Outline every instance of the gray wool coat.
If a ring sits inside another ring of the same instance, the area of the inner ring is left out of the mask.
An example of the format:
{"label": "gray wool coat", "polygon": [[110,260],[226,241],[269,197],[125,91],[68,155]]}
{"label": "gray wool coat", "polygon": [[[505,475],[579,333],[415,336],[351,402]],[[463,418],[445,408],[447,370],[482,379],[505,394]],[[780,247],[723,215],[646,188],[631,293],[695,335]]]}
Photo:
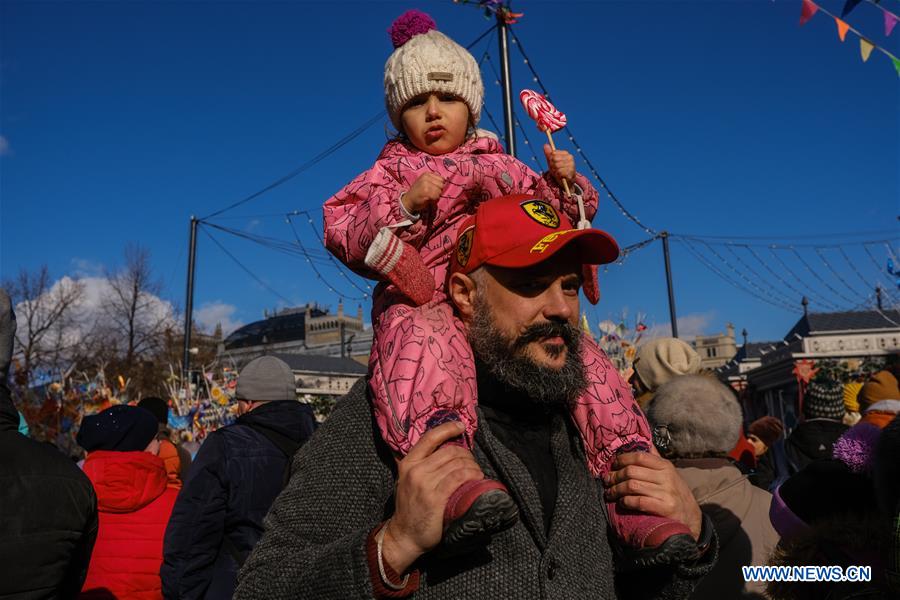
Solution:
{"label": "gray wool coat", "polygon": [[[687,598],[697,580],[708,572],[715,560],[717,544],[709,522],[704,522],[705,535],[711,535],[711,547],[696,564],[614,574],[614,558],[608,537],[600,486],[588,473],[578,436],[562,416],[554,419],[551,445],[558,472],[559,492],[549,535],[545,535],[538,492],[525,466],[491,434],[481,414],[474,456],[487,475],[506,483],[520,507],[520,520],[514,527],[494,537],[482,551],[449,560],[426,555],[420,560],[421,584],[413,599],[542,599]],[[366,382],[362,379],[337,405],[331,416],[294,458],[293,475],[264,521],[265,533],[240,572],[235,600],[275,600],[291,598],[348,600],[373,598],[364,544],[370,531],[392,513],[395,464],[375,425],[366,392]]]}

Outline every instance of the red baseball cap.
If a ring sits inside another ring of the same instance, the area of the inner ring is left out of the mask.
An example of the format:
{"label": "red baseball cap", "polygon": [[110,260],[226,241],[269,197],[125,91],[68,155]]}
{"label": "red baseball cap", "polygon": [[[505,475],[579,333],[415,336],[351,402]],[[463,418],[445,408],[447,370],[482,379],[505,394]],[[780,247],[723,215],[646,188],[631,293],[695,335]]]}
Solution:
{"label": "red baseball cap", "polygon": [[548,259],[561,249],[573,243],[578,244],[583,264],[605,264],[615,261],[619,254],[618,246],[612,235],[597,229],[575,229],[566,214],[556,210],[549,202],[533,196],[524,194],[496,198],[480,203],[475,214],[468,217],[462,222],[454,251],[451,258],[450,272],[468,273],[485,264],[501,267],[520,268],[538,264]]}

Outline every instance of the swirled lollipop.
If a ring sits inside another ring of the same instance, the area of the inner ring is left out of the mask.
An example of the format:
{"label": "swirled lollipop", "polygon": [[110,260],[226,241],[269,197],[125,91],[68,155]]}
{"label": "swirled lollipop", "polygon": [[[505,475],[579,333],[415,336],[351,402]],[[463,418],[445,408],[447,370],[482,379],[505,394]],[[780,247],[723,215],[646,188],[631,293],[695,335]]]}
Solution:
{"label": "swirled lollipop", "polygon": [[[535,121],[539,130],[546,132],[551,149],[555,152],[556,148],[552,136],[552,132],[557,131],[566,126],[567,122],[566,115],[557,109],[542,95],[532,90],[524,89],[519,94],[520,100],[531,118]],[[577,226],[580,229],[590,227],[590,222],[586,219],[582,198],[577,196],[580,220]],[[566,196],[571,196],[567,180],[562,179],[562,185]]]}
{"label": "swirled lollipop", "polygon": [[520,100],[531,118],[536,122],[539,130],[548,132],[553,132],[557,131],[565,126],[567,122],[566,115],[557,109],[542,95],[532,90],[524,89],[519,93]]}

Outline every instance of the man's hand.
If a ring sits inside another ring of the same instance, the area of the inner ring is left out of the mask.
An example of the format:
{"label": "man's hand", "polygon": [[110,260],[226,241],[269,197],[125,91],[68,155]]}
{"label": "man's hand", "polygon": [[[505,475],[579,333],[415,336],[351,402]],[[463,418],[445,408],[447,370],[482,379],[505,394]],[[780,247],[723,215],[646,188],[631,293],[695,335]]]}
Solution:
{"label": "man's hand", "polygon": [[690,528],[695,540],[699,539],[702,519],[700,508],[687,485],[679,475],[672,463],[658,455],[654,448],[654,453],[639,452],[625,453],[618,456],[614,462],[611,471],[604,478],[604,482],[607,486],[606,501],[617,501],[622,507],[642,512],[650,513],[682,522]]}
{"label": "man's hand", "polygon": [[448,499],[455,490],[466,481],[484,479],[484,474],[469,450],[456,445],[440,445],[462,433],[465,428],[460,422],[448,422],[426,432],[398,464],[398,478],[395,499],[395,511],[388,524],[384,535],[383,554],[385,559],[397,573],[403,573],[420,556],[438,545],[443,535],[443,514]]}
{"label": "man's hand", "polygon": [[549,172],[561,187],[563,179],[570,182],[574,180],[576,173],[574,157],[568,152],[564,150],[552,150],[549,144],[544,144],[544,152],[549,168]]}
{"label": "man's hand", "polygon": [[440,198],[446,181],[435,173],[422,173],[417,179],[408,191],[403,195],[401,200],[405,209],[412,214],[417,214],[434,203]]}

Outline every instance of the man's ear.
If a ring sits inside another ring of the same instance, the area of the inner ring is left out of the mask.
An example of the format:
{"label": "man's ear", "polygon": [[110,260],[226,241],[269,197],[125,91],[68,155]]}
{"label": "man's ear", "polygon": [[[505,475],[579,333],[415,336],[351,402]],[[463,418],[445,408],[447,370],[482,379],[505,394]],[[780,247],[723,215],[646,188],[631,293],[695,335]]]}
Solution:
{"label": "man's ear", "polygon": [[462,321],[466,323],[471,322],[474,314],[474,307],[476,291],[476,282],[468,275],[456,272],[452,274],[449,279],[448,286],[449,296],[456,308]]}

